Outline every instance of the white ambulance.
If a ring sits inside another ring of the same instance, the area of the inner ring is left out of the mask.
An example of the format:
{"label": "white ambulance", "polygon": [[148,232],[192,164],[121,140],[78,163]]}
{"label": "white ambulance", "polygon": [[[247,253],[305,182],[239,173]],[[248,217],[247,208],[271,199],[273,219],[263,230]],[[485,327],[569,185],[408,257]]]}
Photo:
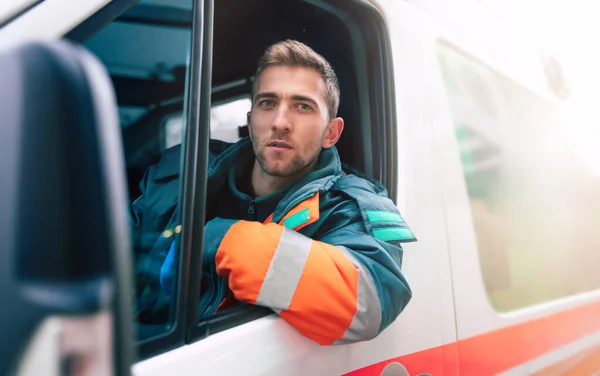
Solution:
{"label": "white ambulance", "polygon": [[[557,60],[541,52],[523,30],[510,25],[481,0],[397,0],[4,0],[0,7],[0,301],[0,375],[288,375],[409,376],[474,375],[600,375],[600,241],[600,169],[589,160],[591,141],[585,127],[570,114],[570,90]],[[289,37],[308,44],[332,63],[341,83],[340,115],[347,125],[338,147],[343,161],[385,184],[419,241],[404,246],[403,270],[413,291],[412,300],[397,320],[374,340],[348,345],[321,347],[302,336],[272,312],[258,306],[227,310],[206,320],[197,320],[206,172],[209,138],[233,142],[244,136],[251,84],[258,57],[269,44]],[[165,322],[147,323],[135,316],[131,300],[135,272],[127,209],[140,194],[138,185],[148,167],[157,162],[168,148],[181,143],[184,150],[180,168],[181,245],[178,287]]]}

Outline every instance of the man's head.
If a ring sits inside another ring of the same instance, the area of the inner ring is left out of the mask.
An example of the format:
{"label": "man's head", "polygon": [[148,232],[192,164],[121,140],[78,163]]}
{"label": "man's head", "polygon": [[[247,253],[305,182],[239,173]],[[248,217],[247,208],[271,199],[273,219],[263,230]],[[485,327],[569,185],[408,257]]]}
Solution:
{"label": "man's head", "polygon": [[312,168],[322,149],[331,147],[338,141],[343,129],[343,120],[336,117],[339,104],[339,87],[336,75],[328,62],[309,47],[299,42],[289,40],[271,45],[260,59],[252,90],[252,108],[248,115],[248,124],[257,161],[264,174],[275,177],[293,177],[307,172]]}

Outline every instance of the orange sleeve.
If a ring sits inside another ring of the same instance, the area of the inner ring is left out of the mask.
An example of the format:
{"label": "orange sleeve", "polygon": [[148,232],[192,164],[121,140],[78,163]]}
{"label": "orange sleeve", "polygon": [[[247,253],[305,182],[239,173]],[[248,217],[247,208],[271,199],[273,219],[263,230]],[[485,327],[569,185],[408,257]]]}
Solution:
{"label": "orange sleeve", "polygon": [[359,293],[361,268],[343,248],[316,241],[276,223],[261,224],[257,222],[240,221],[231,226],[221,242],[216,255],[216,263],[217,273],[227,280],[236,299],[250,303],[265,306],[273,309],[285,320],[306,336],[323,345],[333,344],[344,339],[353,325],[359,304]]}

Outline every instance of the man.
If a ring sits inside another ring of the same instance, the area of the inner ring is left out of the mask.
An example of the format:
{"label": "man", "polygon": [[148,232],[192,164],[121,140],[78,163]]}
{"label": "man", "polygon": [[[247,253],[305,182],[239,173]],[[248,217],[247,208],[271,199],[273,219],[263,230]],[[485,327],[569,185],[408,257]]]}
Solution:
{"label": "man", "polygon": [[[335,146],[344,128],[343,119],[336,117],[339,101],[339,87],[335,73],[327,61],[304,44],[289,40],[270,46],[260,60],[252,91],[252,107],[247,116],[250,135],[218,155],[209,168],[203,265],[204,277],[211,289],[201,296],[201,316],[207,316],[235,301],[270,307],[305,336],[322,345],[349,343],[374,338],[396,318],[411,298],[411,291],[401,271],[402,250],[399,243],[415,240],[383,186],[343,172]],[[174,278],[176,247],[172,246],[160,270],[160,283],[163,291],[170,294]]]}

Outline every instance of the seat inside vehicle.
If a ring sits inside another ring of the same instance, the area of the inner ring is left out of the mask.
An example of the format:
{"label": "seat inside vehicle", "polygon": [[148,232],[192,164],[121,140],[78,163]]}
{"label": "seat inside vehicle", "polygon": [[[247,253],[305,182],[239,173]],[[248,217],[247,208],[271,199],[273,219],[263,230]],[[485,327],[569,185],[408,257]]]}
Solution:
{"label": "seat inside vehicle", "polygon": [[[239,124],[220,124],[216,115],[211,122],[211,138],[220,139],[222,134],[228,134],[226,141],[232,142],[247,134],[245,115],[250,106],[249,95],[258,59],[269,45],[285,39],[296,39],[308,45],[323,56],[332,64],[340,83],[341,97],[338,115],[345,119],[345,129],[337,146],[343,162],[381,181],[382,167],[377,165],[378,141],[372,123],[374,109],[370,105],[371,81],[367,58],[377,59],[370,50],[377,46],[367,46],[365,30],[354,30],[359,24],[352,20],[352,13],[333,8],[329,3],[294,0],[255,0],[251,3],[234,0],[216,0],[214,10],[214,33],[212,79],[212,105],[215,112],[221,106],[236,113]],[[192,13],[190,2],[162,0],[143,0],[86,42],[86,46],[100,57],[109,70],[117,94],[122,122],[131,200],[140,195],[138,185],[146,169],[158,161],[166,149],[180,141],[184,128],[181,120],[184,107],[187,50],[190,46]],[[157,29],[172,34],[172,42],[161,42]],[[124,33],[134,33],[135,43],[131,43],[132,36]]]}

